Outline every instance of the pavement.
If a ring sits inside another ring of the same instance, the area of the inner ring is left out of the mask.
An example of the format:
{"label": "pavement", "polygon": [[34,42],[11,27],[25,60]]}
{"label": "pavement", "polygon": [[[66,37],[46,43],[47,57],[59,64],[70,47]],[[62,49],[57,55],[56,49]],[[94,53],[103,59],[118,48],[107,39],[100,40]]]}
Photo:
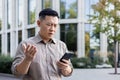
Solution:
{"label": "pavement", "polygon": [[[100,69],[74,69],[73,74],[71,76],[67,77],[63,77],[62,80],[120,80],[120,68],[117,68],[117,74],[114,74],[115,70],[114,68],[104,68]],[[22,80],[20,79],[15,77],[15,76],[7,74],[0,73],[0,80]]]}
{"label": "pavement", "polygon": [[65,78],[64,76],[63,80],[120,80],[120,68],[118,69],[117,70],[117,74],[114,74],[115,71],[114,68],[110,68],[106,69],[74,69],[74,71],[72,75],[72,76]]}
{"label": "pavement", "polygon": [[16,77],[13,75],[8,74],[0,73],[0,80],[21,80],[21,79]]}

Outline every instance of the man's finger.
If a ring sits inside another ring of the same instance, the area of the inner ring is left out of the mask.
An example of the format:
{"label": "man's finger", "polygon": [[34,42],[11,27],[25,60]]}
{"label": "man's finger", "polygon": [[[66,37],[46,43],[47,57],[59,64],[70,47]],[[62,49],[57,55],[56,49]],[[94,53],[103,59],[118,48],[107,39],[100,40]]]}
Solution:
{"label": "man's finger", "polygon": [[26,49],[26,51],[29,51],[31,47],[31,44],[27,44]]}
{"label": "man's finger", "polygon": [[26,45],[24,44],[22,44],[22,47],[25,54],[26,49]]}
{"label": "man's finger", "polygon": [[66,63],[67,64],[69,64],[69,60],[62,59],[62,61]]}
{"label": "man's finger", "polygon": [[32,53],[31,53],[34,57],[34,55],[37,51],[36,47],[34,46],[33,45]]}

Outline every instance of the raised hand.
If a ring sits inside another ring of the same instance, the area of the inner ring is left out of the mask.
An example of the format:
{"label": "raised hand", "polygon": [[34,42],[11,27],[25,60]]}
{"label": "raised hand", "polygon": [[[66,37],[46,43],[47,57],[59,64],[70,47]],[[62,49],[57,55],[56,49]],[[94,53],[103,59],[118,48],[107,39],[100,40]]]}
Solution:
{"label": "raised hand", "polygon": [[25,59],[28,61],[32,61],[37,51],[37,49],[34,45],[28,44],[27,45],[23,44],[22,47],[25,54]]}

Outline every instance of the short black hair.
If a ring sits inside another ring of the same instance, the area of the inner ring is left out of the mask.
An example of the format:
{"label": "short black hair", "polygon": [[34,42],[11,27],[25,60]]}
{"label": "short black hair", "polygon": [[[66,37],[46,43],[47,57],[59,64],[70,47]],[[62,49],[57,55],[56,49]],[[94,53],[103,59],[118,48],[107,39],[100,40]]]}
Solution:
{"label": "short black hair", "polygon": [[50,8],[45,8],[47,9],[43,9],[41,12],[40,10],[39,17],[40,18],[44,19],[46,15],[47,16],[55,16],[59,18],[58,13],[54,10]]}

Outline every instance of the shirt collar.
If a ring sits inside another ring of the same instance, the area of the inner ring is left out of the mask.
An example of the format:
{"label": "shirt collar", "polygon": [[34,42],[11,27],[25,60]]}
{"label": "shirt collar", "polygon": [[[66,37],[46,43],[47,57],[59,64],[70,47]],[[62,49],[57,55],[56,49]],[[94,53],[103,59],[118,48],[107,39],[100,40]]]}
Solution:
{"label": "shirt collar", "polygon": [[[43,42],[43,41],[40,35],[38,33],[35,37],[34,42],[35,40],[35,43]],[[52,38],[49,42],[56,44],[54,43],[56,43],[56,39]]]}

